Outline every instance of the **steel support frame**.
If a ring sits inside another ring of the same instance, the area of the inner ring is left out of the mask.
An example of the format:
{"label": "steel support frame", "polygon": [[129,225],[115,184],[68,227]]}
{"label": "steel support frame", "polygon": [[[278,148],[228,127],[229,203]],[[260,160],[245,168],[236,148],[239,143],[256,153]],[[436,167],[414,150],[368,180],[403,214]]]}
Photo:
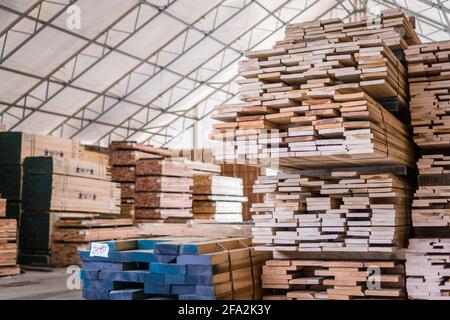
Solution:
{"label": "steel support frame", "polygon": [[[263,23],[273,15],[269,12],[265,17],[261,19],[249,28],[243,31],[239,36],[234,39],[226,46],[206,60],[199,66],[195,69],[203,68],[202,67],[214,59],[218,57],[241,38],[247,34],[253,32],[259,24]],[[191,91],[172,103],[166,108],[150,120],[147,125],[149,125],[167,111],[169,111],[176,105],[192,93]],[[238,57],[225,65],[220,65],[215,73],[205,81],[209,81],[213,79],[225,69],[229,67],[237,61],[243,55],[239,51]],[[162,92],[156,97],[147,103],[151,104],[161,97],[165,94],[172,91],[176,89],[177,84],[185,79],[181,79],[173,86],[168,88]],[[114,129],[101,137],[95,142],[99,144],[101,140],[107,139],[107,141],[111,141],[111,137],[114,133]],[[287,4],[294,0],[285,0],[283,4],[275,8],[273,12],[280,10]],[[128,121],[135,115],[132,115],[125,120],[121,125],[127,121]],[[127,136],[127,140],[128,139],[137,132],[133,132]],[[214,89],[214,91],[220,90],[223,86]],[[201,85],[201,82],[198,86],[193,89],[194,90],[198,89]],[[143,130],[146,126],[142,126],[138,128]],[[226,93],[229,95],[234,93]],[[195,73],[195,70],[190,71]],[[136,115],[140,112],[136,112],[135,116]],[[183,114],[187,114],[184,111]]]}
{"label": "steel support frame", "polygon": [[[214,16],[213,29],[203,34],[203,37],[193,43],[188,47],[183,49],[176,58],[173,59],[161,69],[155,72],[127,94],[126,96],[129,96],[160,74],[161,72],[165,71],[185,54],[193,49],[198,44],[206,38],[211,38],[211,34],[217,30],[222,26],[233,19],[238,14],[243,10],[250,6],[255,0],[248,0],[250,1],[245,1],[242,7],[236,8],[236,12],[231,15],[219,24],[216,25],[216,15],[222,5],[225,1],[221,1],[219,2],[200,17],[193,22],[180,32],[168,41],[156,51],[151,54],[146,60],[148,60],[156,56],[175,41],[181,36],[193,28],[192,26],[200,22],[205,16],[210,14]],[[129,129],[129,132],[136,132],[135,127],[130,125],[135,121],[140,123],[133,117],[140,113],[153,104],[151,103],[157,99],[157,98],[150,103],[146,103],[144,107],[140,108],[121,122],[117,127],[108,131],[105,135],[108,135],[116,130],[120,126],[126,125]],[[187,79],[191,81],[195,84],[199,83],[201,85],[205,84],[214,90],[218,88],[208,84],[208,81],[191,80],[188,75],[193,72],[189,72],[186,74],[181,76],[177,83]],[[71,137],[75,137],[90,125],[88,122],[87,125],[82,128],[72,135]],[[118,104],[113,104],[108,109],[108,110],[113,108]],[[166,92],[169,90],[166,90],[158,96],[159,97]],[[143,122],[150,123],[149,119]],[[143,130],[143,126],[142,126],[138,129]],[[53,132],[58,128],[54,128]],[[228,91],[223,93],[228,94]],[[120,78],[117,83],[121,81]],[[97,140],[97,141],[103,138],[103,137]]]}

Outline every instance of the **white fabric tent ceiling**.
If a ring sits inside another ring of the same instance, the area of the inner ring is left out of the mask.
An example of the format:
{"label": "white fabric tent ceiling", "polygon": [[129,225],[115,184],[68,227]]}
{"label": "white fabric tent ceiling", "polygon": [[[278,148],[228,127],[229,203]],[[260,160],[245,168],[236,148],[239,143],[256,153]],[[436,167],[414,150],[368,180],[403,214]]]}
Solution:
{"label": "white fabric tent ceiling", "polygon": [[[450,5],[448,0],[271,0],[124,0],[0,0],[0,121],[6,125],[8,130],[22,130],[80,139],[85,143],[106,145],[113,140],[134,140],[155,145],[175,145],[192,146],[193,123],[203,123],[205,133],[196,138],[201,146],[207,143],[207,132],[212,120],[207,119],[214,105],[236,99],[237,88],[233,81],[237,78],[237,63],[243,51],[266,48],[282,37],[285,23],[313,20],[317,18],[341,17],[346,20],[351,20],[358,3],[373,15],[386,8],[401,7],[407,14],[416,16],[417,31],[424,42],[450,39],[449,19]],[[69,28],[68,24],[74,16],[73,8],[80,8],[80,28]]]}

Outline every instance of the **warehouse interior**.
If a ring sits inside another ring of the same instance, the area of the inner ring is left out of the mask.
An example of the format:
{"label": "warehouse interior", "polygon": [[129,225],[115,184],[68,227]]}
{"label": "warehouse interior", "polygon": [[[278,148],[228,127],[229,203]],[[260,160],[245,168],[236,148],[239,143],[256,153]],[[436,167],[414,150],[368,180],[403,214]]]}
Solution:
{"label": "warehouse interior", "polygon": [[0,300],[137,300],[146,299],[205,300],[350,300],[355,299],[450,300],[450,195],[450,1],[444,0],[0,0]]}

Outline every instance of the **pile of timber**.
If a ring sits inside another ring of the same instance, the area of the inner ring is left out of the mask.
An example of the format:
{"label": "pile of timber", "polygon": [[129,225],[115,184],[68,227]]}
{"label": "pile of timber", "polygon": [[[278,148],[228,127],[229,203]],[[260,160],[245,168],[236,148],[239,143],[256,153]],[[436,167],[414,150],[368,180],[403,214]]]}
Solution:
{"label": "pile of timber", "polygon": [[388,299],[400,299],[405,297],[405,265],[396,261],[356,261],[334,260],[268,260],[263,268],[262,283],[264,289],[270,289],[265,295],[263,300],[342,300],[379,298]]}
{"label": "pile of timber", "polygon": [[121,191],[121,217],[134,218],[135,214],[135,197],[136,187],[135,183],[136,177],[136,162],[140,159],[158,159],[171,157],[171,152],[166,149],[159,148],[139,144],[133,141],[125,141],[121,142],[112,142],[110,145],[110,161],[112,177],[112,181],[120,183]]}
{"label": "pile of timber", "polygon": [[425,150],[429,150],[450,147],[450,122],[449,118],[450,96],[450,82],[449,78],[450,52],[450,41],[445,42],[437,42],[413,46],[405,51],[408,68],[411,101],[410,102],[411,117],[414,134],[414,139],[417,145]]}
{"label": "pile of timber", "polygon": [[243,222],[243,217],[242,212],[243,208],[243,204],[249,200],[244,195],[243,184],[242,179],[238,178],[222,176],[201,174],[194,174],[193,179],[193,207],[194,219],[207,220],[212,220],[220,223]]}
{"label": "pile of timber", "polygon": [[81,275],[83,286],[83,298],[90,300],[113,300],[164,299],[193,300],[240,299],[252,300],[261,298],[261,279],[262,265],[269,258],[267,254],[256,251],[250,245],[250,239],[244,238],[221,239],[201,237],[180,238],[169,237],[162,238],[109,242],[92,243],[90,249],[81,251],[81,257],[83,264]]}
{"label": "pile of timber", "polygon": [[410,85],[410,100],[411,120],[416,144],[422,149],[422,156],[418,162],[419,174],[419,187],[415,194],[412,213],[414,231],[417,238],[411,239],[406,257],[407,290],[410,299],[449,299],[450,293],[449,280],[450,274],[446,271],[450,259],[450,148],[449,114],[450,100],[449,82],[450,41],[411,46],[405,51]]}
{"label": "pile of timber", "polygon": [[95,215],[75,214],[64,214],[55,222],[52,239],[51,265],[55,267],[62,267],[70,265],[81,265],[80,254],[79,250],[89,250],[89,242],[98,241],[105,241],[131,239],[139,238],[139,231],[138,227],[134,226],[132,219],[106,219]]}
{"label": "pile of timber", "polygon": [[[24,264],[40,264],[51,265],[53,252],[54,234],[58,220],[68,216],[82,220],[91,219],[92,215],[114,217],[118,216],[120,212],[120,189],[118,184],[111,181],[109,170],[107,166],[101,164],[79,160],[72,160],[49,157],[29,157],[24,160],[23,195],[23,211],[21,216],[19,237],[20,253],[20,261]],[[62,264],[63,258],[58,259],[58,265]]]}
{"label": "pile of timber", "polygon": [[[241,62],[239,71],[243,79],[238,80],[242,103],[217,106],[213,118],[222,122],[213,125],[214,129],[210,135],[212,139],[222,141],[222,145],[213,149],[216,160],[225,163],[244,163],[303,168],[332,165],[337,161],[345,165],[402,164],[414,166],[414,148],[409,136],[408,128],[384,107],[403,114],[408,101],[407,70],[390,47],[397,48],[396,42],[403,45],[419,43],[413,32],[407,18],[400,12],[389,12],[387,20],[393,18],[392,26],[385,28],[364,27],[364,22],[349,24],[348,31],[345,23],[335,21],[331,24],[321,21],[287,27],[287,34],[296,34],[276,44],[275,49],[246,53],[247,60]],[[388,108],[393,99],[397,108]],[[394,42],[389,35],[399,40]],[[333,26],[328,31],[327,25]]]}
{"label": "pile of timber", "polygon": [[8,218],[19,220],[22,207],[22,191],[23,163],[26,157],[37,156],[49,156],[57,158],[72,159],[80,159],[83,153],[83,149],[77,140],[73,140],[24,132],[2,132],[0,135],[0,193],[3,198],[7,199],[7,208],[6,213]]}
{"label": "pile of timber", "polygon": [[450,271],[449,267],[450,263],[450,239],[444,239],[434,238],[432,239],[420,238],[418,239],[411,239],[409,247],[406,256],[407,291],[410,299],[435,300],[450,300]]}
{"label": "pile of timber", "polygon": [[187,164],[184,159],[150,159],[141,159],[136,162],[136,187],[135,200],[136,210],[135,215],[136,219],[152,219],[156,222],[168,219],[179,219],[184,220],[192,217],[192,186],[193,182],[192,175],[192,169]]}
{"label": "pile of timber", "polygon": [[17,221],[14,219],[6,219],[6,199],[0,199],[0,277],[5,276],[11,276],[16,275],[20,273],[20,269],[17,265]]}
{"label": "pile of timber", "polygon": [[221,165],[221,171],[223,176],[228,176],[232,177],[241,178],[243,182],[244,195],[249,200],[245,203],[243,203],[243,217],[244,221],[251,220],[251,211],[250,213],[251,204],[254,203],[262,202],[263,198],[261,194],[257,194],[253,193],[253,186],[258,177],[261,175],[263,170],[260,167],[241,164],[229,164],[225,163]]}
{"label": "pile of timber", "polygon": [[418,163],[419,173],[419,187],[415,194],[412,213],[413,225],[416,231],[416,235],[420,233],[436,234],[440,231],[450,230],[450,157],[442,154],[422,155]]}
{"label": "pile of timber", "polygon": [[306,171],[283,173],[273,176],[260,176],[254,187],[254,192],[264,194],[264,202],[253,204],[252,209],[255,225],[253,231],[253,243],[259,250],[303,252],[349,252],[374,253],[393,253],[400,248],[404,248],[410,227],[410,212],[413,190],[406,178],[380,168],[374,168],[373,173],[366,167],[367,173],[362,169],[353,169],[344,171],[334,170],[319,170],[317,174]]}

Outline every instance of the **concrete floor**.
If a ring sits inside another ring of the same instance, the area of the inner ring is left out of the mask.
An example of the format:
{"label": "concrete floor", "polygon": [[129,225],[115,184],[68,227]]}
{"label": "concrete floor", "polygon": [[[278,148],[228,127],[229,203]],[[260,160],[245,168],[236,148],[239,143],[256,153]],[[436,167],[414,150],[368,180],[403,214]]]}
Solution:
{"label": "concrete floor", "polygon": [[0,278],[0,300],[81,300],[81,290],[71,290],[67,289],[67,280],[70,275],[66,273],[66,269],[54,269],[50,272],[34,271],[26,271],[20,275],[10,277]]}

